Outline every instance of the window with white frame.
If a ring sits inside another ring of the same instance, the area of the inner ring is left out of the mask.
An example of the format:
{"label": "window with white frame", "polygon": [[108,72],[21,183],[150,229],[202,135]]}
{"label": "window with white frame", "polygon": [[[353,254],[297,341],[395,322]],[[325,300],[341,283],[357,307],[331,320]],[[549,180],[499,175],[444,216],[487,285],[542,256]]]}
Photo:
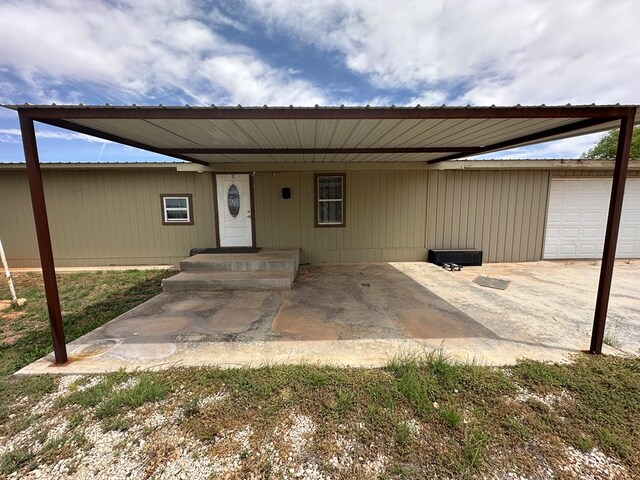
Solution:
{"label": "window with white frame", "polygon": [[182,224],[193,225],[192,200],[192,194],[162,194],[161,197],[163,217],[163,225]]}
{"label": "window with white frame", "polygon": [[345,174],[316,174],[315,178],[316,184],[316,227],[341,227],[345,225],[345,210],[344,206],[345,198]]}

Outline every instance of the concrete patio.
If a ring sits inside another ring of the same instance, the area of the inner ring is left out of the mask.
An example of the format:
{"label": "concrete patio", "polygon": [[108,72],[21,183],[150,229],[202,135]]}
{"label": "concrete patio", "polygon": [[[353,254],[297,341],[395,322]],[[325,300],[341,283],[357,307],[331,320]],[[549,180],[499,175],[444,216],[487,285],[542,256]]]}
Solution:
{"label": "concrete patio", "polygon": [[[393,356],[442,349],[454,359],[496,365],[513,363],[521,357],[560,362],[588,347],[599,268],[596,262],[544,262],[513,264],[489,264],[482,267],[468,267],[459,272],[448,272],[432,264],[417,262],[308,266],[300,268],[293,291],[232,291],[177,293],[165,292],[69,344],[70,363],[56,367],[50,355],[22,369],[19,373],[96,373],[121,369],[153,369],[181,365],[258,366],[266,364],[304,362],[370,367],[383,365]],[[605,353],[637,352],[640,347],[640,293],[636,287],[640,274],[640,262],[632,261],[616,265],[610,308],[609,323],[619,350],[605,345]],[[473,281],[479,274],[511,281],[506,291],[477,286]]]}

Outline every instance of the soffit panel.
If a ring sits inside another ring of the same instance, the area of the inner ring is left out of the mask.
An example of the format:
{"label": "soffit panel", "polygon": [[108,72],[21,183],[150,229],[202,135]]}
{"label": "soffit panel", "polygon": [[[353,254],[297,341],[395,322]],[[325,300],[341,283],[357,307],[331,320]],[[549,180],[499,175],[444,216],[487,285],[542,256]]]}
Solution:
{"label": "soffit panel", "polygon": [[440,153],[425,153],[387,154],[370,154],[365,154],[264,154],[260,155],[238,154],[229,155],[211,154],[190,154],[188,157],[210,163],[347,163],[370,162],[425,162],[429,160],[435,159],[443,155]]}
{"label": "soffit panel", "polygon": [[[73,120],[71,122],[159,148],[312,148],[421,147],[482,146],[572,123],[578,119],[457,119],[435,120],[138,120],[119,119],[115,120]],[[583,131],[599,131],[603,128],[593,127]],[[557,137],[567,137],[566,133]]]}
{"label": "soffit panel", "polygon": [[145,144],[155,147],[166,148],[197,148],[203,146],[187,138],[183,137],[178,134],[155,125],[145,120],[114,119],[96,120],[70,120],[74,123]]}

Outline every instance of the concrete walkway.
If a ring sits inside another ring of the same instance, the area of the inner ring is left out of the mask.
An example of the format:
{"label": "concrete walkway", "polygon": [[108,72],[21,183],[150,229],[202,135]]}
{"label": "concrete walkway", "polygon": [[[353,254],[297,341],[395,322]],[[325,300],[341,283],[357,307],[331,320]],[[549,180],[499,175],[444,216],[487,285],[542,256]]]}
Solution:
{"label": "concrete walkway", "polygon": [[[513,363],[520,357],[563,362],[569,355],[588,348],[597,280],[598,264],[549,262],[514,264],[491,264],[451,273],[431,264],[417,263],[322,265],[301,268],[293,290],[281,292],[239,291],[188,293],[163,293],[68,345],[71,362],[64,366],[53,366],[51,355],[24,368],[20,373],[92,373],[135,368],[165,368],[172,365],[260,366],[265,364],[305,362],[368,367],[384,365],[392,356],[442,349],[453,358],[462,361],[497,365]],[[640,265],[633,263],[617,265],[610,314],[622,348],[629,352],[640,345],[640,293],[635,285],[640,277]],[[496,290],[476,285],[472,280],[480,274],[511,281],[506,290]],[[604,353],[621,353],[606,345]]]}

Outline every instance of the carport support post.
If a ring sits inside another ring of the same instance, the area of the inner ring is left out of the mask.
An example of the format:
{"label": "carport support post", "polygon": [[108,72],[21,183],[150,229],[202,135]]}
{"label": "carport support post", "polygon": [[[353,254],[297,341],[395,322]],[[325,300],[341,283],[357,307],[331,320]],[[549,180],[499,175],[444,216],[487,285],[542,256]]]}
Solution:
{"label": "carport support post", "polygon": [[604,333],[615,259],[616,248],[618,236],[630,151],[635,115],[635,107],[631,113],[621,119],[610,201],[599,283],[591,341],[590,350],[591,354],[601,354],[604,338]]}
{"label": "carport support post", "polygon": [[55,360],[56,365],[68,362],[58,289],[53,256],[42,178],[38,154],[33,120],[19,111],[19,117],[29,185],[36,230],[41,265],[49,316]]}

